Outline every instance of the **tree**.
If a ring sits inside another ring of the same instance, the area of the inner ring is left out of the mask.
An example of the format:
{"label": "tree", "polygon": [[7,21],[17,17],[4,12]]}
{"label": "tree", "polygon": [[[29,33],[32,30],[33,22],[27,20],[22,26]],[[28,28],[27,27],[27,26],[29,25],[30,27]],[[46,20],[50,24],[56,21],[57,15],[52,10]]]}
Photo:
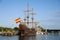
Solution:
{"label": "tree", "polygon": [[2,27],[0,27],[0,31],[4,30],[4,28]]}
{"label": "tree", "polygon": [[18,29],[18,27],[14,27],[14,30],[17,31]]}
{"label": "tree", "polygon": [[40,28],[43,32],[44,28],[40,26],[39,26],[37,27]]}

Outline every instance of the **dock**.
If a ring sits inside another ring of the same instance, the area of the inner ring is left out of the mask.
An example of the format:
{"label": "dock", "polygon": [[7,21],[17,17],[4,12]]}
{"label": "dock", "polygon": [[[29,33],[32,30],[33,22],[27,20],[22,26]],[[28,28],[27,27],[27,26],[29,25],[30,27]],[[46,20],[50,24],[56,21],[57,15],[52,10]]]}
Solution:
{"label": "dock", "polygon": [[17,34],[17,32],[0,32],[0,35],[5,36],[16,36]]}

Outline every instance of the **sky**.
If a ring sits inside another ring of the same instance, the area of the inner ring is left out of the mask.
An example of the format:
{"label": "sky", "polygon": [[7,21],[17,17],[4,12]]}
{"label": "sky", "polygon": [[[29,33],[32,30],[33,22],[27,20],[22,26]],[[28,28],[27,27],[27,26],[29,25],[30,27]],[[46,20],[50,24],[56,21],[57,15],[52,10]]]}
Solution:
{"label": "sky", "polygon": [[[43,28],[48,29],[60,29],[60,0],[29,0],[29,5],[30,3],[29,8],[32,9],[33,8],[34,9],[35,17],[35,21],[39,22],[39,26],[40,24]],[[18,24],[15,23],[15,19],[20,17],[23,21],[25,12],[24,11],[26,10],[27,6],[26,7],[27,1],[28,0],[0,0],[0,26],[9,27],[11,27],[12,28],[17,26],[18,28]]]}

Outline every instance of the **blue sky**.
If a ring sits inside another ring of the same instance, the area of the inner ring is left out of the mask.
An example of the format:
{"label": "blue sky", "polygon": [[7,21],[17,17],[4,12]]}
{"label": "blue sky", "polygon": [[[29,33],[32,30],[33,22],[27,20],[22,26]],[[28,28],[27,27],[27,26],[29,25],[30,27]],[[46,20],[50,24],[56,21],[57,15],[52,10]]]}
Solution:
{"label": "blue sky", "polygon": [[[30,6],[30,8],[34,8],[34,12],[36,13],[35,16],[35,21],[40,22],[39,25],[40,25],[44,28],[53,29],[60,29],[60,0],[29,0]],[[15,27],[19,25],[15,23],[15,19],[19,17],[23,20],[24,16],[24,10],[26,9],[26,5],[27,1],[25,0],[0,0],[0,26],[9,27]]]}

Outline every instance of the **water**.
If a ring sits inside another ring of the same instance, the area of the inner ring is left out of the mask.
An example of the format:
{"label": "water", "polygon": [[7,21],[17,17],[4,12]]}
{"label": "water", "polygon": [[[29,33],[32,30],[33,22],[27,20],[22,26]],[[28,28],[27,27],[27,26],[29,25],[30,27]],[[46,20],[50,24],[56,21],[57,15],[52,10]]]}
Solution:
{"label": "water", "polygon": [[0,36],[0,40],[18,40],[18,36],[8,36],[10,37],[6,36]]}
{"label": "water", "polygon": [[0,40],[60,40],[60,34],[54,33],[56,34],[51,33],[47,35],[40,35],[27,37],[25,35],[25,37],[13,36],[8,36],[10,37],[6,36],[0,36]]}

